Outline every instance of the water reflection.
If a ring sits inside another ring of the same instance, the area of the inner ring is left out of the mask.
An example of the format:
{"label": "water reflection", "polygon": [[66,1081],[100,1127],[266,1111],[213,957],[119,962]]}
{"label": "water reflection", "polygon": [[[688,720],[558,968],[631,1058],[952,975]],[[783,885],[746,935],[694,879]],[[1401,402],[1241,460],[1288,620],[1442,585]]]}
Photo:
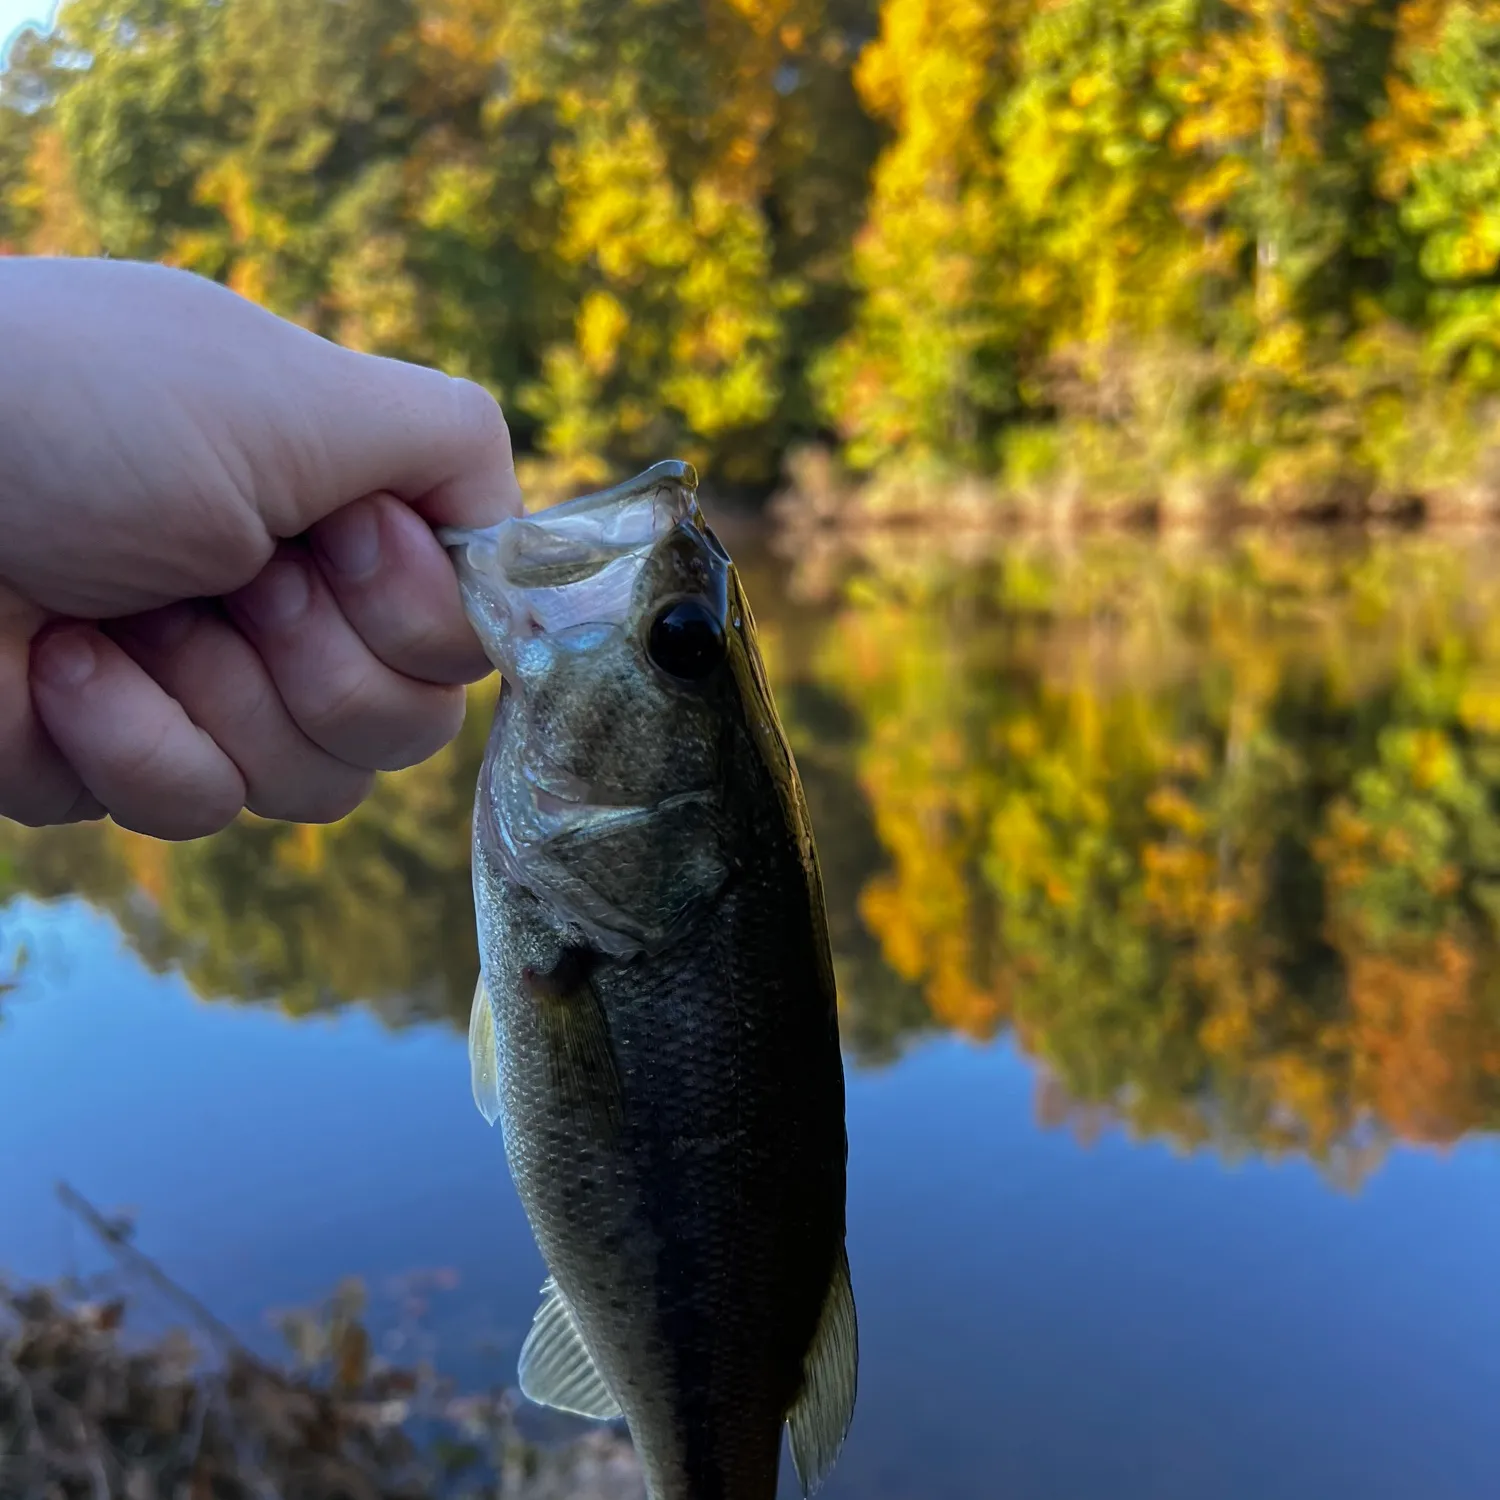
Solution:
{"label": "water reflection", "polygon": [[1225,548],[1172,550],[1113,540],[1064,551],[1024,545],[977,564],[890,560],[850,581],[816,657],[818,679],[839,692],[860,723],[857,774],[891,867],[858,890],[859,911],[891,969],[919,987],[934,1018],[981,1040],[1009,1027],[1050,1079],[1040,1103],[1049,1119],[1096,1127],[1102,1110],[1140,1133],[1235,1152],[1306,1153],[1346,1179],[1366,1172],[1389,1139],[1441,1144],[1500,1124],[1500,997],[1496,981],[1496,920],[1500,908],[1500,575],[1490,548],[1394,539],[1356,546],[1252,539]]}
{"label": "water reflection", "polygon": [[[823,849],[849,1046],[859,1063],[879,1066],[920,1033],[949,1028],[982,1043],[1007,1032],[1038,1067],[1040,1116],[1086,1136],[1112,1123],[1189,1148],[1311,1157],[1343,1183],[1367,1176],[1391,1141],[1441,1145],[1500,1124],[1500,561],[1489,544],[1395,537],[1351,543],[1303,538],[1170,547],[1116,537],[1063,548],[1025,542],[970,558],[896,546],[830,574],[803,569],[801,595],[782,586],[777,564],[751,545],[746,568]],[[274,1003],[299,1014],[365,1001],[393,1026],[436,1016],[464,1025],[476,967],[468,868],[468,812],[489,709],[481,688],[462,739],[428,765],[383,780],[372,801],[335,828],[290,828],[248,820],[211,841],[171,847],[100,827],[4,834],[3,869],[13,892],[83,894],[110,913],[153,968],[179,967],[206,999]]]}

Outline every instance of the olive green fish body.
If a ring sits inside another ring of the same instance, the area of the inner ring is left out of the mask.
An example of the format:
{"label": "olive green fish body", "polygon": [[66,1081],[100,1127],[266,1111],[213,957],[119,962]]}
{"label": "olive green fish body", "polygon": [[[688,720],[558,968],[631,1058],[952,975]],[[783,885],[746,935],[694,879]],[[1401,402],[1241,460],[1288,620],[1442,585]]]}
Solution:
{"label": "olive green fish body", "polygon": [[[628,590],[608,582],[608,552],[588,530],[582,561],[542,537],[506,565],[506,617],[487,617],[506,682],[476,800],[475,885],[483,974],[472,1030],[476,1098],[502,1123],[508,1162],[552,1278],[522,1359],[522,1389],[539,1400],[594,1416],[624,1415],[641,1458],[652,1500],[773,1500],[784,1423],[805,1490],[814,1488],[832,1465],[853,1410],[857,1334],[844,1245],[846,1135],[835,998],[817,863],[795,767],[774,710],[738,577],[680,483],[654,496],[655,518],[633,531],[636,574]],[[516,577],[544,589],[564,580],[551,600],[513,586]],[[559,603],[581,577],[589,598]],[[553,608],[550,630],[534,617]]]}

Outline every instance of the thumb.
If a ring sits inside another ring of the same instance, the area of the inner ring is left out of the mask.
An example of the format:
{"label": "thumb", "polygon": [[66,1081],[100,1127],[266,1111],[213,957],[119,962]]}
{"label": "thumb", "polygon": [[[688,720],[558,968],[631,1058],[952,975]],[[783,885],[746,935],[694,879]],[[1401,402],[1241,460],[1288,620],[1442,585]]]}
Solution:
{"label": "thumb", "polygon": [[432,525],[486,526],[523,510],[508,430],[498,403],[479,385],[420,365],[355,352],[318,340],[309,347],[313,369],[285,393],[291,410],[273,440],[286,456],[291,475],[256,498],[267,527],[278,537],[296,536],[327,515],[371,493],[386,491],[411,505]]}

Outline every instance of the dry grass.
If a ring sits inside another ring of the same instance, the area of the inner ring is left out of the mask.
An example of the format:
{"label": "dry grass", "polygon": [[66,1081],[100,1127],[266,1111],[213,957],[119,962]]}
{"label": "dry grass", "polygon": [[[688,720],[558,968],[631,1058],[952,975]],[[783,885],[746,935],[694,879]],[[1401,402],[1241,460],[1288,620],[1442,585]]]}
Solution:
{"label": "dry grass", "polygon": [[370,1340],[349,1296],[336,1297],[300,1327],[330,1355],[315,1371],[280,1369],[257,1357],[129,1243],[129,1233],[63,1188],[64,1199],[115,1255],[128,1284],[148,1283],[187,1313],[194,1329],[143,1342],[126,1337],[127,1294],[100,1295],[101,1283],[50,1288],[0,1285],[0,1500],[642,1500],[644,1485],[628,1439],[613,1429],[596,1430],[569,1444],[548,1448],[525,1439],[516,1428],[517,1393],[457,1395],[426,1371],[385,1366],[370,1358]]}

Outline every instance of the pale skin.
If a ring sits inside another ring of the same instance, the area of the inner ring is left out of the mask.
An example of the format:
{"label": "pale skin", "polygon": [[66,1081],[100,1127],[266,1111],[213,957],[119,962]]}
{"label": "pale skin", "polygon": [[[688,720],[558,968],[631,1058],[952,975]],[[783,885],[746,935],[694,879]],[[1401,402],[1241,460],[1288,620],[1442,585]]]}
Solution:
{"label": "pale skin", "polygon": [[414,765],[454,737],[464,717],[464,686],[491,670],[462,611],[453,570],[431,526],[489,524],[521,509],[507,430],[498,405],[479,387],[422,367],[351,352],[280,319],[222,287],[180,271],[127,262],[0,257],[0,815],[35,827],[106,817],[165,840],[208,836],[247,809],[266,818],[322,823],[347,815],[369,792],[375,771]]}

